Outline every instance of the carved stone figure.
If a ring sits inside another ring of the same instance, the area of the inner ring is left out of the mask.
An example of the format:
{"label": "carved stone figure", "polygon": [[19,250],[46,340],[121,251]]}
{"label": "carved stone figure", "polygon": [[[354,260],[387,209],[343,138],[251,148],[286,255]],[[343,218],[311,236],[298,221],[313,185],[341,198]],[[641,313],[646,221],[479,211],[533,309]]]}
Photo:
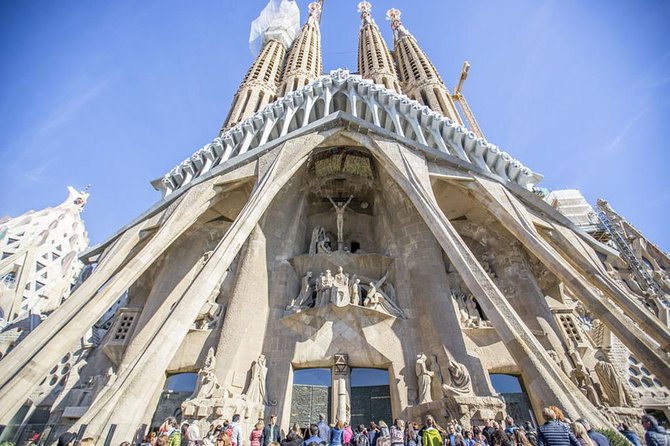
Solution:
{"label": "carved stone figure", "polygon": [[350,295],[350,303],[353,305],[359,305],[360,303],[360,279],[356,278],[353,282],[351,286]]}
{"label": "carved stone figure", "polygon": [[214,297],[204,304],[194,323],[193,327],[196,329],[202,330],[215,328],[223,313],[224,306],[216,302],[215,299],[216,296],[212,296]]}
{"label": "carved stone figure", "polygon": [[347,202],[336,202],[332,200],[329,196],[328,199],[335,208],[336,215],[337,233],[337,237],[338,249],[339,251],[343,250],[344,241],[343,236],[343,229],[344,213],[346,208],[352,200],[354,196],[350,196]]}
{"label": "carved stone figure", "polygon": [[464,395],[472,392],[471,380],[469,372],[463,363],[456,362],[447,352],[448,358],[448,366],[447,368],[448,374],[446,382],[442,386],[445,396],[452,395]]}
{"label": "carved stone figure", "polygon": [[247,402],[269,405],[270,403],[267,398],[266,391],[266,383],[267,369],[265,356],[261,354],[253,364],[251,370],[251,379],[245,395]]}
{"label": "carved stone figure", "polygon": [[606,402],[611,406],[624,407],[629,406],[630,404],[626,397],[622,383],[612,364],[609,361],[601,360],[595,364],[595,370],[601,385]]}
{"label": "carved stone figure", "polygon": [[310,281],[312,277],[312,272],[308,271],[302,280],[301,285],[300,293],[296,300],[296,304],[301,307],[304,306],[308,306],[309,300],[312,296],[311,292],[312,288]]}
{"label": "carved stone figure", "polygon": [[571,372],[570,375],[571,380],[576,384],[593,404],[600,407],[600,401],[595,390],[593,379],[591,377],[588,370],[583,363],[579,354],[574,349],[569,352],[575,363],[575,366]]}
{"label": "carved stone figure", "polygon": [[431,384],[434,373],[428,369],[426,362],[428,358],[423,354],[419,354],[416,361],[415,370],[418,382],[419,404],[428,403],[432,401],[431,394]]}
{"label": "carved stone figure", "polygon": [[338,270],[335,276],[334,276],[331,288],[331,295],[330,300],[334,305],[339,306],[344,306],[350,303],[349,290],[349,278],[345,275],[341,266],[338,266]]}
{"label": "carved stone figure", "polygon": [[317,253],[332,253],[332,247],[330,237],[326,233],[324,228],[320,228],[317,241],[316,250]]}
{"label": "carved stone figure", "polygon": [[369,284],[369,288],[367,292],[366,297],[363,303],[364,306],[369,308],[376,309],[380,309],[380,301],[383,296],[378,291],[374,283],[370,282]]}
{"label": "carved stone figure", "polygon": [[214,349],[210,347],[207,354],[203,368],[198,371],[198,381],[193,396],[190,398],[196,400],[221,397],[223,391],[215,374],[216,360],[214,353]]}

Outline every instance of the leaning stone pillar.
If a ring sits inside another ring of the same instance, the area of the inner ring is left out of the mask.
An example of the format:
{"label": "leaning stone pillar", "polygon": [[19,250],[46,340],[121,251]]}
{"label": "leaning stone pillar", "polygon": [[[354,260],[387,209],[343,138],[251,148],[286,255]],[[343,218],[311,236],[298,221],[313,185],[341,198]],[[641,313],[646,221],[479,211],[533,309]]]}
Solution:
{"label": "leaning stone pillar", "polygon": [[[274,159],[270,156],[261,176],[248,201],[188,288],[177,301],[169,317],[163,322],[142,353],[124,369],[75,426],[88,424],[87,435],[102,437],[110,424],[118,424],[112,443],[134,438],[142,418],[147,411],[147,394],[154,394],[163,381],[164,373],[178,348],[189,331],[201,308],[212,296],[217,294],[226,276],[228,268],[278,192],[306,161],[310,151],[323,139],[322,135],[308,135],[287,142],[274,153]],[[211,182],[202,183],[211,187]],[[191,217],[197,218],[200,214]]]}
{"label": "leaning stone pillar", "polygon": [[560,404],[570,414],[578,414],[590,420],[595,426],[609,426],[609,423],[575,386],[563,376],[539,342],[528,329],[502,293],[498,289],[438,206],[430,185],[426,161],[418,155],[408,151],[398,144],[379,140],[372,141],[363,137],[384,168],[388,170],[409,198],[428,225],[452,263],[491,321],[497,332],[524,373],[524,381],[536,411],[546,404]]}
{"label": "leaning stone pillar", "polygon": [[[656,319],[647,314],[649,324],[639,327],[618,310],[614,310],[607,298],[603,298],[596,294],[579,272],[567,262],[539,235],[521,203],[500,185],[489,180],[477,178],[477,187],[473,187],[476,197],[496,216],[503,226],[519,239],[529,251],[535,255],[545,266],[572,290],[576,293],[581,302],[610,328],[615,335],[657,376],[665,377],[670,366],[670,361],[667,354],[650,339],[650,335],[664,342],[662,346],[668,349],[670,332]],[[649,332],[652,328],[656,330],[653,334]],[[597,275],[597,270],[591,272]],[[605,287],[604,292],[610,291]]]}

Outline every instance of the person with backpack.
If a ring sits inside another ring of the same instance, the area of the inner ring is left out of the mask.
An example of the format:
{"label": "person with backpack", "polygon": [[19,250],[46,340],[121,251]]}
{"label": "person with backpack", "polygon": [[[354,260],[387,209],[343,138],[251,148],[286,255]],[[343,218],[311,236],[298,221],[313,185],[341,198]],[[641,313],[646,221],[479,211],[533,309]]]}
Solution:
{"label": "person with backpack", "polygon": [[176,418],[172,417],[168,417],[165,421],[163,425],[166,434],[168,438],[167,441],[166,446],[181,446],[182,440],[182,436],[180,428]]}
{"label": "person with backpack", "polygon": [[641,422],[646,432],[644,437],[647,446],[670,446],[670,438],[664,428],[658,424],[657,419],[651,415],[643,415],[641,418]]}
{"label": "person with backpack", "polygon": [[319,435],[319,427],[315,424],[311,424],[309,430],[309,438],[307,438],[303,444],[303,446],[317,446],[322,440],[320,436]]}
{"label": "person with backpack", "polygon": [[353,441],[354,446],[369,446],[369,441],[366,428],[362,423],[357,428],[356,432],[354,436]]}

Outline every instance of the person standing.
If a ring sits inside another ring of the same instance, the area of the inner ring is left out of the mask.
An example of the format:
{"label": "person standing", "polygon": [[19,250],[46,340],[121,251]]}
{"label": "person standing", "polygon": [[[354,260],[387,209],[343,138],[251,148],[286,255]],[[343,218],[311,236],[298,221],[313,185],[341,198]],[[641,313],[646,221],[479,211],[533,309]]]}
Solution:
{"label": "person standing", "polygon": [[659,425],[657,419],[650,415],[642,415],[641,420],[642,424],[646,432],[644,437],[647,446],[666,446],[670,445],[670,439],[665,429]]}
{"label": "person standing", "polygon": [[233,446],[243,446],[243,435],[242,428],[239,424],[240,416],[239,414],[234,414],[231,422],[230,427],[232,430],[231,440]]}
{"label": "person standing", "polygon": [[422,442],[423,446],[442,446],[443,441],[442,436],[436,427],[435,419],[432,416],[428,415],[425,421],[425,426],[422,430]]}
{"label": "person standing", "polygon": [[352,429],[349,423],[345,422],[344,425],[344,430],[343,437],[344,445],[347,446],[351,444],[353,439],[354,434]]}
{"label": "person standing", "polygon": [[331,429],[330,436],[330,446],[343,446],[344,436],[343,422],[340,420],[338,420],[335,426]]}
{"label": "person standing", "polygon": [[322,441],[326,442],[328,444],[330,440],[330,428],[325,420],[325,415],[323,414],[319,414],[319,421],[317,424],[319,434],[318,434]]}
{"label": "person standing", "polygon": [[548,407],[543,409],[542,413],[545,423],[538,428],[537,437],[537,446],[581,446],[574,435],[567,426],[556,419],[556,414],[553,409]]}
{"label": "person standing", "polygon": [[621,423],[620,426],[619,432],[635,446],[641,446],[640,441],[636,433],[630,429],[630,427],[625,423]]}
{"label": "person standing", "polygon": [[268,425],[263,429],[262,446],[266,446],[272,442],[280,442],[281,440],[280,428],[276,425],[277,417],[273,413],[270,417]]}
{"label": "person standing", "polygon": [[309,430],[309,438],[307,438],[303,444],[303,446],[311,446],[309,445],[315,446],[319,444],[319,443],[323,441],[319,434],[320,433],[319,428],[316,424],[311,424]]}
{"label": "person standing", "polygon": [[597,446],[611,446],[610,442],[607,437],[600,433],[595,431],[591,428],[590,423],[584,419],[578,419],[577,422],[583,425],[586,430],[589,437]]}
{"label": "person standing", "polygon": [[391,426],[390,430],[390,434],[391,446],[404,446],[405,430],[405,424],[404,420],[399,419],[395,419],[393,426]]}

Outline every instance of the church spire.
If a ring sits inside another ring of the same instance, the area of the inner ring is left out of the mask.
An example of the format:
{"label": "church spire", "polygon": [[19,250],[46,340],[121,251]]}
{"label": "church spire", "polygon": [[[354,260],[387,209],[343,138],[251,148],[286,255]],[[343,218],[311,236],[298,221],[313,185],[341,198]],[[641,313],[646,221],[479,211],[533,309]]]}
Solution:
{"label": "church spire", "polygon": [[358,70],[363,78],[371,79],[374,83],[383,85],[387,88],[395,91],[401,93],[399,82],[391,55],[377,25],[371,15],[371,4],[367,1],[363,1],[358,4],[358,10],[361,14],[362,21],[359,36],[358,65]]}
{"label": "church spire", "polygon": [[280,86],[278,96],[284,96],[289,92],[294,91],[316,79],[322,74],[322,61],[320,28],[319,24],[322,8],[321,2],[313,2],[309,4],[309,16],[300,33],[293,44],[287,57],[286,65]]}
{"label": "church spire", "polygon": [[436,69],[430,60],[420,47],[414,37],[402,24],[400,20],[401,12],[396,9],[389,9],[386,16],[391,22],[394,41],[394,55],[396,60],[400,80],[405,94],[462,125],[462,122],[450,93]]}
{"label": "church spire", "polygon": [[230,110],[223,127],[222,131],[235,125],[252,115],[276,99],[287,49],[291,46],[299,28],[299,11],[293,1],[283,0],[278,4],[271,0],[251,26],[250,43],[261,42],[261,51],[250,68],[236,93]]}

